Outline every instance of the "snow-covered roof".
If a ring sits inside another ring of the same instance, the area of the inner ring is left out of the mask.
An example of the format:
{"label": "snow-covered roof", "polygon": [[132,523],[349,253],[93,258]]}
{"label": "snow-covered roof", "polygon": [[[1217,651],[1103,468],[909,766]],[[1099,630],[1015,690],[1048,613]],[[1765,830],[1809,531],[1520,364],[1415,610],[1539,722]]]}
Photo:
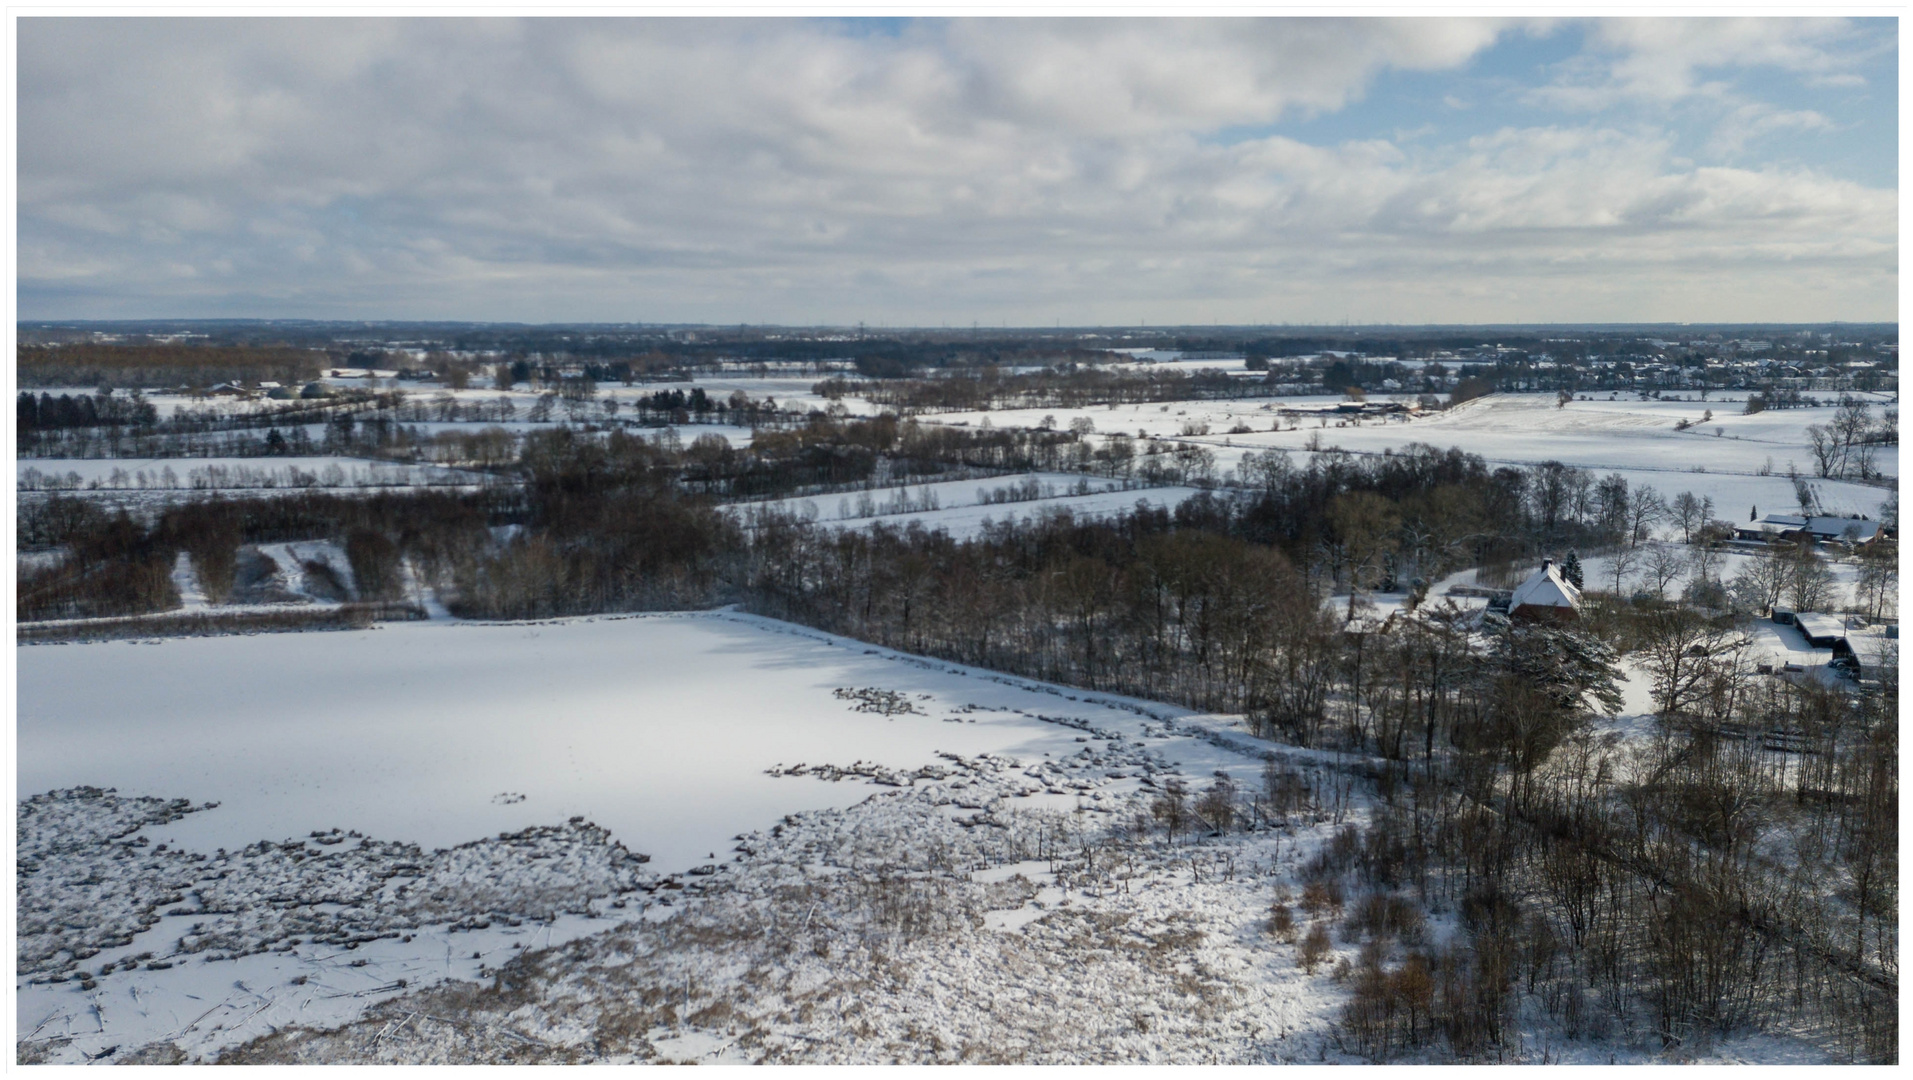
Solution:
{"label": "snow-covered roof", "polygon": [[1818,516],[1808,519],[1807,528],[1817,536],[1845,537],[1851,534],[1854,539],[1865,541],[1872,539],[1879,530],[1879,523],[1869,520],[1824,516]]}
{"label": "snow-covered roof", "polygon": [[1562,578],[1557,567],[1550,560],[1545,562],[1534,575],[1515,590],[1512,596],[1510,611],[1526,606],[1562,607],[1577,608],[1580,597],[1579,590]]}
{"label": "snow-covered roof", "polygon": [[1880,532],[1878,522],[1865,519],[1831,516],[1816,516],[1808,517],[1779,514],[1770,514],[1742,530],[1744,532],[1758,532],[1769,535],[1804,529],[1817,539],[1846,539],[1849,535],[1859,542],[1869,542]]}
{"label": "snow-covered roof", "polygon": [[1832,615],[1813,613],[1801,613],[1795,616],[1796,624],[1809,639],[1840,638],[1847,636],[1847,629],[1843,620]]}

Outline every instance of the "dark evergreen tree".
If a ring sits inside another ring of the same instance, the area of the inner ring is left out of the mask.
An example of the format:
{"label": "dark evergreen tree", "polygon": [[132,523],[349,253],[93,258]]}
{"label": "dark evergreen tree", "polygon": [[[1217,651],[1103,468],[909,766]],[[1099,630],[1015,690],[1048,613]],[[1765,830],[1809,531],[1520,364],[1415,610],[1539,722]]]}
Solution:
{"label": "dark evergreen tree", "polygon": [[1570,551],[1560,565],[1561,576],[1578,590],[1584,590],[1584,574],[1581,562],[1578,556],[1578,552]]}

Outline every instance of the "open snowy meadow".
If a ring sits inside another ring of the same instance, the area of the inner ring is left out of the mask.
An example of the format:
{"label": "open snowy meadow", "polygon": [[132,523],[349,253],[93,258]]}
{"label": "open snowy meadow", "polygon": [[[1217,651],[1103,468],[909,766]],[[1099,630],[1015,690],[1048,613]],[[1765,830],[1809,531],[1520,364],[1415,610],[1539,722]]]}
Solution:
{"label": "open snowy meadow", "polygon": [[34,868],[23,894],[17,1018],[23,1040],[53,1040],[52,1060],[105,1058],[159,1041],[202,1055],[290,1025],[333,1026],[396,994],[444,979],[471,979],[518,948],[551,946],[643,911],[667,910],[678,886],[694,892],[740,872],[737,840],[796,814],[860,804],[875,790],[914,793],[946,819],[1002,808],[1054,813],[1118,804],[1158,770],[1207,774],[1261,764],[1175,726],[1186,710],[1086,695],[898,654],[752,616],[718,613],[575,619],[533,624],[401,623],[364,631],[18,647],[18,789],[31,799],[22,811],[22,862]]}
{"label": "open snowy meadow", "polygon": [[884,487],[862,491],[734,504],[730,511],[747,523],[760,513],[788,514],[830,529],[867,529],[877,524],[904,530],[914,523],[928,530],[943,530],[959,540],[979,535],[987,523],[1025,522],[1041,514],[1067,512],[1079,519],[1106,517],[1143,507],[1172,510],[1200,490],[1182,485],[1150,486],[1100,477],[1038,472],[1026,474]]}
{"label": "open snowy meadow", "polygon": [[[1790,471],[1809,478],[1827,512],[1876,515],[1889,490],[1856,482],[1816,479],[1806,428],[1831,422],[1834,407],[1779,409],[1744,415],[1744,400],[1596,400],[1560,404],[1548,394],[1496,394],[1414,418],[1353,419],[1329,413],[1337,399],[1323,397],[1174,402],[1075,409],[1027,409],[926,415],[922,422],[968,426],[1037,427],[1047,419],[1060,429],[1086,418],[1100,435],[1118,433],[1202,446],[1214,454],[1218,474],[1235,467],[1246,452],[1276,449],[1290,451],[1299,467],[1317,450],[1339,449],[1358,454],[1380,454],[1418,443],[1481,455],[1492,465],[1522,465],[1551,461],[1626,477],[1631,487],[1650,485],[1670,496],[1685,491],[1714,499],[1719,515],[1737,521],[1756,505],[1764,514],[1796,506]],[[1897,477],[1897,446],[1879,447],[1875,465],[1885,477]],[[1889,396],[1861,395],[1878,409],[1895,407]]]}

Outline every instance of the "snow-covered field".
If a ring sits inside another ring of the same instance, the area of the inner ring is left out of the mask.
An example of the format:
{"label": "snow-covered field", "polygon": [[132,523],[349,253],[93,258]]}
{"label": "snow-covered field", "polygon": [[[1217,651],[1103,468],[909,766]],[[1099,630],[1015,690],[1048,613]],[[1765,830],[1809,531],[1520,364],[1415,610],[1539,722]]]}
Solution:
{"label": "snow-covered field", "polygon": [[1066,512],[1080,519],[1110,517],[1142,507],[1172,510],[1186,500],[1200,493],[1200,489],[1183,486],[1164,486],[1075,496],[1067,495],[1027,502],[962,507],[933,511],[820,522],[828,527],[851,529],[868,528],[877,523],[903,530],[914,522],[929,530],[944,530],[957,539],[968,539],[980,534],[988,523],[1000,524],[1013,521],[1023,525],[1043,515]]}
{"label": "snow-covered field", "polygon": [[371,487],[474,484],[487,480],[486,475],[429,464],[405,465],[371,459],[339,456],[180,458],[147,459],[47,458],[16,459],[16,478],[21,490],[209,491],[241,489]]}
{"label": "snow-covered field", "polygon": [[[1084,417],[1101,433],[1139,434],[1201,445],[1215,453],[1219,472],[1234,467],[1249,450],[1289,449],[1303,465],[1311,445],[1377,454],[1416,442],[1478,454],[1495,464],[1529,464],[1552,460],[1599,472],[1620,472],[1634,486],[1649,484],[1669,495],[1685,491],[1714,498],[1718,515],[1734,520],[1756,505],[1766,514],[1796,506],[1789,467],[1811,478],[1814,468],[1804,429],[1832,421],[1833,408],[1773,410],[1748,416],[1741,413],[1742,401],[1574,401],[1558,409],[1553,395],[1497,394],[1413,419],[1364,420],[1284,414],[1283,408],[1325,409],[1334,403],[1328,398],[1191,401],[1077,409],[1039,409],[939,414],[923,417],[924,422],[1034,428],[1048,416],[1061,429]],[[1882,488],[1841,481],[1812,480],[1827,510],[1875,515],[1889,494]],[[1875,464],[1884,475],[1897,476],[1897,447],[1878,447]],[[1872,395],[1875,412],[1895,405],[1889,398]],[[1685,419],[1693,425],[1679,432],[1673,425]]]}
{"label": "snow-covered field", "polygon": [[1143,507],[1173,509],[1199,490],[1183,486],[1144,487],[1111,479],[1060,473],[1034,473],[1011,476],[896,486],[829,495],[809,496],[734,505],[726,509],[746,520],[753,514],[768,511],[793,514],[832,529],[866,529],[878,523],[902,530],[914,522],[929,530],[943,529],[960,540],[978,535],[986,522],[1027,521],[1039,515],[1066,511],[1079,518],[1102,517]]}
{"label": "snow-covered field", "polygon": [[[1089,697],[987,673],[909,658],[767,620],[730,613],[563,620],[539,624],[396,624],[369,631],[18,647],[18,788],[25,796],[89,787],[157,805],[60,798],[42,812],[67,822],[30,839],[50,869],[86,882],[98,927],[151,924],[139,932],[81,941],[88,918],[54,919],[38,965],[22,964],[17,1016],[22,1034],[67,1038],[66,1057],[171,1038],[200,1053],[292,1022],[336,1024],[353,1009],[435,978],[472,977],[476,963],[451,961],[513,944],[498,935],[540,915],[539,903],[444,899],[432,907],[380,891],[394,865],[426,880],[457,878],[477,858],[521,877],[555,854],[585,867],[611,842],[651,856],[647,884],[730,859],[735,836],[770,827],[786,814],[848,805],[870,794],[862,780],[909,784],[955,756],[1016,778],[999,786],[1018,808],[1060,811],[1122,799],[1148,770],[1180,767],[1197,776],[1253,761],[1169,728],[1183,710]],[[539,943],[593,930],[621,897],[612,862],[599,883],[542,914],[572,914],[563,926],[537,926]],[[520,860],[482,846],[466,859],[445,855],[496,834],[559,826],[576,817],[607,829],[603,841],[547,836]],[[1026,767],[1084,756],[1089,721],[1135,741],[1069,773],[1025,775]],[[193,1027],[209,985],[252,987]],[[330,978],[343,996],[304,1006],[299,975]],[[195,880],[222,871],[253,883],[215,896]],[[141,894],[131,883],[157,853],[164,887]],[[301,880],[297,867],[323,857],[358,860],[349,875],[338,862]],[[219,923],[218,947],[190,942],[193,923]],[[450,926],[484,921],[501,911],[488,939]],[[332,905],[318,930],[297,905]],[[71,977],[61,982],[27,982],[36,969]]]}

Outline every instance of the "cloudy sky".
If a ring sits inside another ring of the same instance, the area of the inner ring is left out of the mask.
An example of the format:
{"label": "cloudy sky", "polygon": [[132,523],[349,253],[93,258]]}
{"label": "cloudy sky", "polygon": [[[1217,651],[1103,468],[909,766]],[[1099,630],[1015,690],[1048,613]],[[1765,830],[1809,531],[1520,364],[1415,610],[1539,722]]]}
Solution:
{"label": "cloudy sky", "polygon": [[1897,318],[1897,29],[1893,20],[1476,21],[1472,20],[232,20],[22,19],[18,24],[17,138],[18,306],[20,318],[283,317],[964,325],[1195,323],[1893,320]]}

